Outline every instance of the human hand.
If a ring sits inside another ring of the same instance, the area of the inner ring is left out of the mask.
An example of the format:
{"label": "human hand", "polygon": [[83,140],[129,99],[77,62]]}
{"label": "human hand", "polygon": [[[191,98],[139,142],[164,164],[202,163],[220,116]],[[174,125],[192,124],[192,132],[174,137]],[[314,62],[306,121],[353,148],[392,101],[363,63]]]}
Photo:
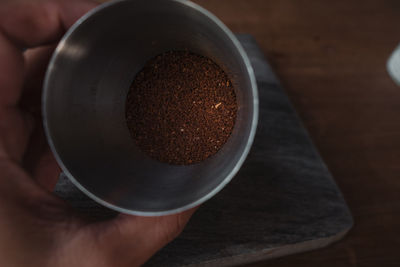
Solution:
{"label": "human hand", "polygon": [[57,41],[76,19],[96,5],[92,2],[77,0],[18,0],[6,1],[0,2],[0,257],[1,265],[6,267],[21,266],[59,267],[64,266],[113,266],[137,266],[142,264],[158,250],[178,235],[194,211],[194,209],[175,215],[160,217],[140,217],[120,214],[116,218],[101,222],[90,222],[78,215],[63,201],[52,194],[53,189],[60,171],[47,145],[41,124],[40,107],[41,85],[47,64]]}

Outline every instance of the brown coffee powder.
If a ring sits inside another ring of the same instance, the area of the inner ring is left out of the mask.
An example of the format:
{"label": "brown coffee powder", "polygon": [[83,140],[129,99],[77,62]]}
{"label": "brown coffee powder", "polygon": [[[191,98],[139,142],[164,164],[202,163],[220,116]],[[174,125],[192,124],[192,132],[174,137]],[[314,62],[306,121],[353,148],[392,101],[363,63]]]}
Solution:
{"label": "brown coffee powder", "polygon": [[136,76],[129,91],[126,104],[126,114],[127,124],[131,134],[137,145],[151,157],[165,163],[184,165],[200,162],[215,154],[227,141],[233,129],[236,117],[237,108],[236,97],[231,81],[223,70],[210,59],[190,52],[182,51],[172,51],[160,55],[148,61],[144,67]]}

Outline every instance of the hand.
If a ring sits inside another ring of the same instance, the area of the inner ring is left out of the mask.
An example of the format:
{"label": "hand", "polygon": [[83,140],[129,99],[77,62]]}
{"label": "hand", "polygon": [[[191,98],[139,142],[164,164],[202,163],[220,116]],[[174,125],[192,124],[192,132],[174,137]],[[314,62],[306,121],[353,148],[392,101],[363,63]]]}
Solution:
{"label": "hand", "polygon": [[52,194],[53,189],[60,171],[47,145],[41,124],[40,109],[41,84],[47,63],[57,41],[67,28],[71,26],[76,19],[96,5],[91,2],[76,0],[55,1],[43,0],[3,0],[0,5],[0,266],[30,266],[51,267],[66,266],[131,266],[137,266],[142,264],[158,250],[178,235],[190,217],[194,210],[175,215],[160,217],[140,217],[120,214],[114,219],[101,222],[89,222],[74,213],[67,204]]}

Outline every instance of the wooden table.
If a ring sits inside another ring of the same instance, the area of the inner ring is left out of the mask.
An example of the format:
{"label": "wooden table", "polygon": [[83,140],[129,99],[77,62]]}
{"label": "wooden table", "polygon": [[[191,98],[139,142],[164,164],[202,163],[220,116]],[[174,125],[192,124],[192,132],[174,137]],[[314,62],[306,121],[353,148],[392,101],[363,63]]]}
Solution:
{"label": "wooden table", "polygon": [[313,0],[193,0],[218,16],[233,31],[253,34],[279,76],[300,116],[340,187],[354,215],[355,225],[345,239],[327,248],[316,251],[251,265],[248,267],[273,266],[308,266],[342,266],[400,266],[400,90],[389,77],[386,71],[386,62],[391,52],[400,41],[400,0],[395,0],[331,1]]}
{"label": "wooden table", "polygon": [[256,39],[279,76],[307,129],[334,176],[346,199],[354,216],[355,226],[344,240],[325,249],[265,262],[248,265],[253,267],[260,266],[325,266],[400,266],[400,90],[389,77],[386,71],[386,62],[391,52],[400,41],[400,0],[331,1],[311,0],[194,0],[199,4],[214,13],[235,32],[251,33]]}

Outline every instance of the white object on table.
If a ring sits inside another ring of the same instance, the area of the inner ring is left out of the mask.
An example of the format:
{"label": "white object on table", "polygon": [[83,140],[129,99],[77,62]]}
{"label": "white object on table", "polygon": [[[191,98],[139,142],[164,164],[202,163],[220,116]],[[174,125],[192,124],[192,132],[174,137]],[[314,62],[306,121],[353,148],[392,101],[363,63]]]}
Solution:
{"label": "white object on table", "polygon": [[387,63],[387,69],[390,75],[395,82],[400,86],[400,45],[399,45],[392,54]]}

